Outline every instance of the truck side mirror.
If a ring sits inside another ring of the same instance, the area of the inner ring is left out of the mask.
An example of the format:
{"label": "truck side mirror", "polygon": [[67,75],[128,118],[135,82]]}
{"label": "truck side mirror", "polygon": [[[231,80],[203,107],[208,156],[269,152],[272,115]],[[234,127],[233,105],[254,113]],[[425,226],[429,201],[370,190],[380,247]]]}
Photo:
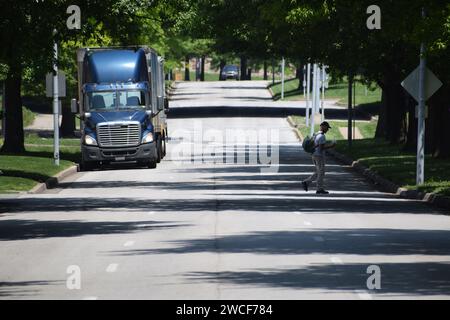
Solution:
{"label": "truck side mirror", "polygon": [[71,102],[71,112],[75,114],[79,113],[78,112],[78,103],[76,99],[72,99]]}

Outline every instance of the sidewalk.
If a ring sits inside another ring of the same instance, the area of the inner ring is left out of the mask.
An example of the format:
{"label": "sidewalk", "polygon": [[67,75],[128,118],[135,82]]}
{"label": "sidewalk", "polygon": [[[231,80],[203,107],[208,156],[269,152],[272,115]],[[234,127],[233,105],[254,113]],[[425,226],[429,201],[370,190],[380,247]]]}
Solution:
{"label": "sidewalk", "polygon": [[[36,117],[32,125],[29,126],[25,128],[26,131],[31,130],[33,131],[38,130],[53,130],[53,114],[36,114]],[[61,126],[62,117],[63,116],[59,116],[59,123]]]}

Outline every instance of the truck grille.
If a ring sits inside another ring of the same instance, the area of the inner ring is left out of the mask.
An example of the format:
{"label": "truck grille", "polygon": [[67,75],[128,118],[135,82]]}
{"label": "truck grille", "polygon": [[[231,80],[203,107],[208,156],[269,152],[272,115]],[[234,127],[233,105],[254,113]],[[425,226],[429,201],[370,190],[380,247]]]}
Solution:
{"label": "truck grille", "polygon": [[140,144],[140,126],[139,122],[131,122],[127,123],[101,123],[97,125],[97,133],[99,141],[99,145],[103,147],[122,147],[135,146]]}

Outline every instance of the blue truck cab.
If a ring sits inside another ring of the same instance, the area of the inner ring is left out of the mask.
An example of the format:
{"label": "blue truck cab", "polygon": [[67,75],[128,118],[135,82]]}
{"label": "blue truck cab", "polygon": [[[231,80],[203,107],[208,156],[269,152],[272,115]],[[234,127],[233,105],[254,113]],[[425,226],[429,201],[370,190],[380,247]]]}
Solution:
{"label": "blue truck cab", "polygon": [[163,60],[153,49],[143,46],[128,48],[82,48],[77,51],[79,94],[78,101],[72,101],[72,110],[80,113],[81,145],[82,158],[80,165],[82,170],[88,170],[115,162],[132,162],[152,168],[156,168],[157,164],[166,154],[167,129],[166,116],[168,109],[168,102],[165,96]]}

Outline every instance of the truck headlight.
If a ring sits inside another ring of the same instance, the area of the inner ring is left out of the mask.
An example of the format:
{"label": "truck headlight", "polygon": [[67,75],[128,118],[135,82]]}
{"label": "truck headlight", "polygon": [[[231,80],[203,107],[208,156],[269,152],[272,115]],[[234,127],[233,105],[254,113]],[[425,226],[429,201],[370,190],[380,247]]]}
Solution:
{"label": "truck headlight", "polygon": [[89,135],[85,135],[84,139],[84,143],[87,145],[95,146],[97,145],[97,141],[94,138]]}
{"label": "truck headlight", "polygon": [[151,133],[146,134],[143,138],[142,141],[143,145],[144,144],[153,142],[153,134]]}

